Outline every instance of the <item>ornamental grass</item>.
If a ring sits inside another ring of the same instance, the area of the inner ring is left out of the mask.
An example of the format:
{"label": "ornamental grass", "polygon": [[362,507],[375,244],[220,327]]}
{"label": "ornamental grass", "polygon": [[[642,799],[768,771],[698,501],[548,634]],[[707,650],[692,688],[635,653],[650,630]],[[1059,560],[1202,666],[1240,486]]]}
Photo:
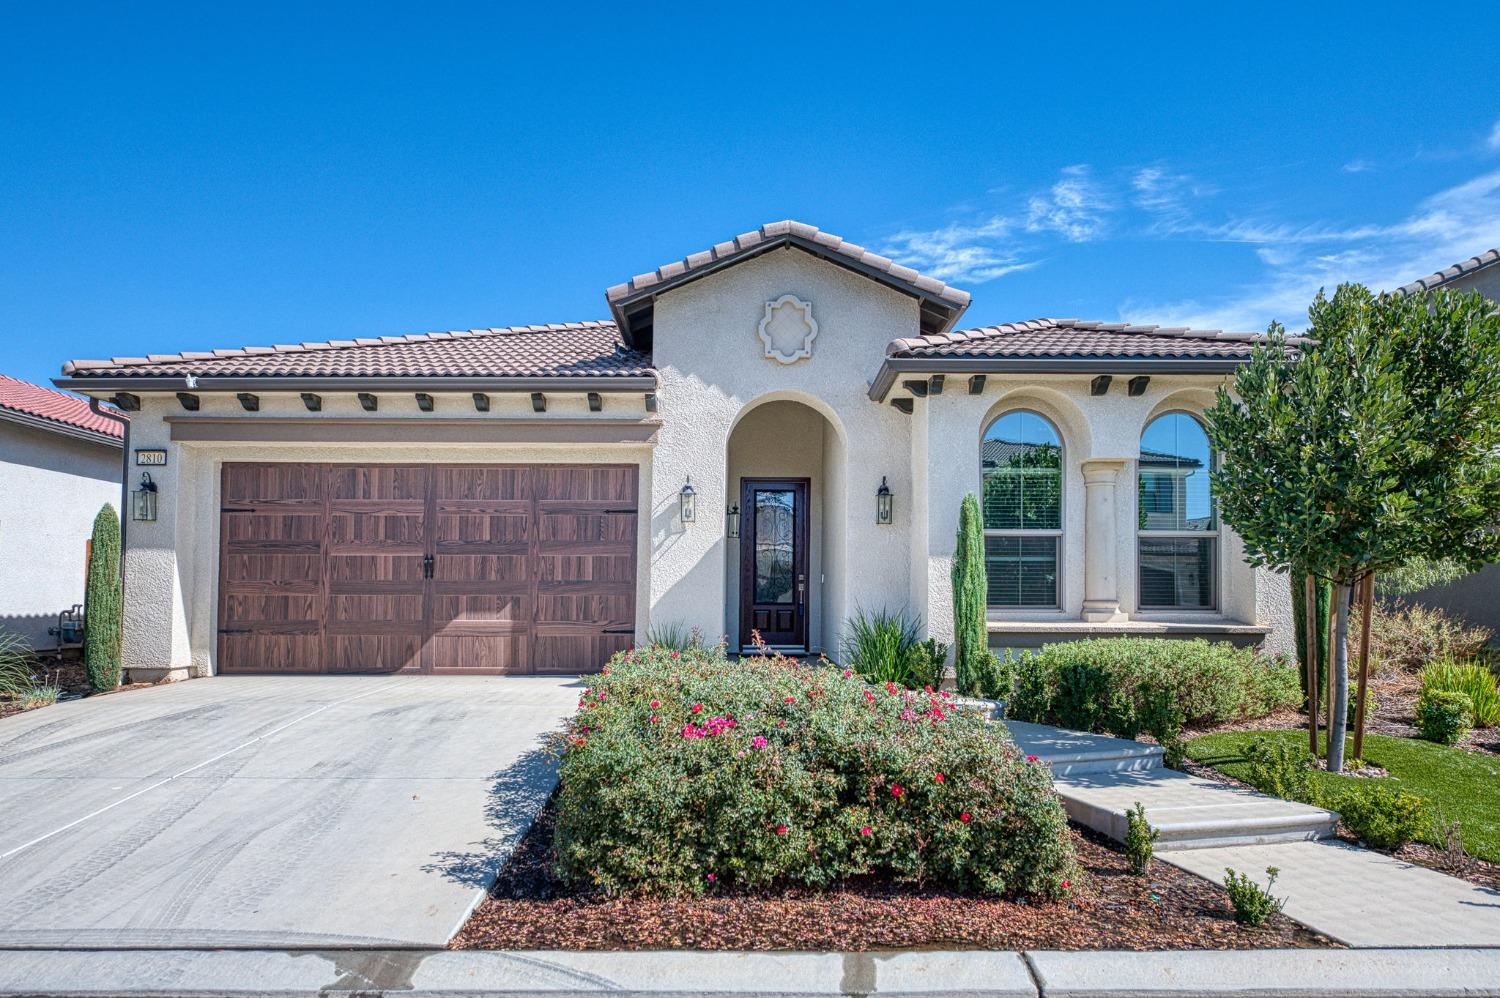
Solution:
{"label": "ornamental grass", "polygon": [[701,895],[715,890],[773,889],[779,885],[832,886],[854,878],[875,877],[993,895],[1059,897],[1076,870],[1065,817],[1045,766],[1022,757],[1002,728],[956,706],[948,694],[871,684],[854,672],[768,655],[728,661],[715,650],[651,648],[622,653],[585,689],[565,737],[555,841],[560,874],[570,882],[609,894]]}

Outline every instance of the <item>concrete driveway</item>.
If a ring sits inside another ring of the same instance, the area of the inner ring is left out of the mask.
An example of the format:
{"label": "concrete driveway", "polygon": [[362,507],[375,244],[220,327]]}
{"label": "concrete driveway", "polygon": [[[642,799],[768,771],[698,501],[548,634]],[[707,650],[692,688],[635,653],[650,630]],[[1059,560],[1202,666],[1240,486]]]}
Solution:
{"label": "concrete driveway", "polygon": [[558,729],[576,703],[582,684],[574,677],[350,677],[218,677],[66,703],[0,721],[0,946],[122,947],[442,945],[456,931],[555,784],[555,769],[542,750],[545,733]]}

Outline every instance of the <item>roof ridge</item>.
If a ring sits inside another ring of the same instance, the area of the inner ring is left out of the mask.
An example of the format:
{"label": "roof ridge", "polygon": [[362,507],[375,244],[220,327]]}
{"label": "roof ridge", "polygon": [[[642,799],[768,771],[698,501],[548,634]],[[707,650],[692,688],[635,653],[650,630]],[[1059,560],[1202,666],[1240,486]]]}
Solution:
{"label": "roof ridge", "polygon": [[606,289],[606,300],[612,307],[619,301],[717,261],[745,252],[765,242],[795,237],[819,244],[832,252],[851,259],[938,298],[960,309],[968,306],[973,298],[970,294],[872,251],[812,225],[791,219],[765,223],[756,229],[715,244],[708,249],[674,260]]}
{"label": "roof ridge", "polygon": [[1443,269],[1404,285],[1397,289],[1396,294],[1413,294],[1441,287],[1460,277],[1500,262],[1500,246],[1481,252]]}
{"label": "roof ridge", "polygon": [[320,341],[204,351],[186,351],[170,354],[154,354],[143,357],[117,357],[106,360],[70,360],[63,365],[62,374],[69,375],[104,368],[136,367],[183,363],[232,357],[304,353],[445,340],[585,329],[617,328],[613,320],[585,320],[574,322],[534,324],[503,327],[494,327]]}

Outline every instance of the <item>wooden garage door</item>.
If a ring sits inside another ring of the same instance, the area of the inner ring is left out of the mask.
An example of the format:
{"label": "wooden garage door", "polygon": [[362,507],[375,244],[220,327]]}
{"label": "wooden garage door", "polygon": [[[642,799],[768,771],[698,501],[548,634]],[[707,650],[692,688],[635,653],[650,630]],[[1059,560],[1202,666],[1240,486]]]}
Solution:
{"label": "wooden garage door", "polygon": [[615,652],[633,644],[638,481],[635,466],[520,466],[227,464],[222,469],[219,668],[221,672],[418,672],[470,674],[595,671]]}

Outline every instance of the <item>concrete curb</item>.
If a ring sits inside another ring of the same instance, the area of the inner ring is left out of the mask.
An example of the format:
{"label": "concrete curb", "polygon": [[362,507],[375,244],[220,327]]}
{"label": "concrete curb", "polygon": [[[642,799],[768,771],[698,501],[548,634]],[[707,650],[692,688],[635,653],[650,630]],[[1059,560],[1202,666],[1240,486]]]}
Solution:
{"label": "concrete curb", "polygon": [[621,952],[518,952],[422,950],[12,950],[0,952],[0,995],[61,998],[183,998],[188,995],[221,998],[295,998],[344,994],[413,998],[543,998],[547,996],[754,996],[758,998],[823,998],[838,995],[887,995],[911,998],[1112,998],[1118,996],[1245,998],[1394,998],[1398,996],[1500,996],[1499,948],[1456,950],[1274,950],[1223,952],[891,952],[869,953]]}

